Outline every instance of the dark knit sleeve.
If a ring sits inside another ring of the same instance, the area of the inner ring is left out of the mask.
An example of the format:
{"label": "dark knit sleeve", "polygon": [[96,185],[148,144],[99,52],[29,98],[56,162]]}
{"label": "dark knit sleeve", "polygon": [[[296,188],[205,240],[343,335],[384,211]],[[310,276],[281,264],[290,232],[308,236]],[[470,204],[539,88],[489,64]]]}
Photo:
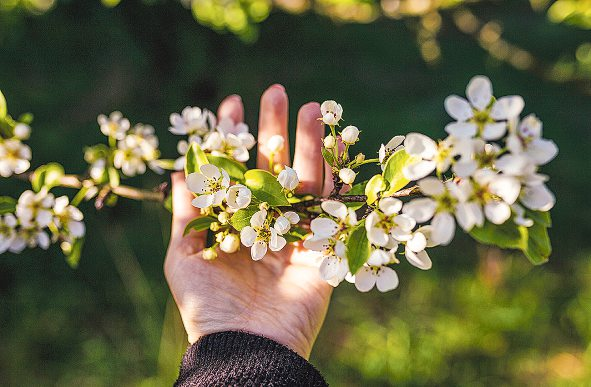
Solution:
{"label": "dark knit sleeve", "polygon": [[174,385],[183,387],[194,386],[323,386],[327,385],[320,373],[306,360],[290,349],[274,341],[267,338],[243,332],[228,331],[208,335],[201,338],[188,348],[182,360],[179,377]]}

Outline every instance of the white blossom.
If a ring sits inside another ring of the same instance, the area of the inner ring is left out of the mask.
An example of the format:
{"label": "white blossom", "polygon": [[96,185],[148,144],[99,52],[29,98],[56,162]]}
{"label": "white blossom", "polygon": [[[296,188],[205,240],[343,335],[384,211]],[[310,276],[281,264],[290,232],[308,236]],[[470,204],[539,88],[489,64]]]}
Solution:
{"label": "white blossom", "polygon": [[343,109],[341,105],[336,102],[332,100],[327,100],[329,101],[324,101],[321,105],[322,120],[325,124],[333,126],[338,124],[342,117]]}
{"label": "white blossom", "polygon": [[115,152],[113,160],[113,165],[120,170],[127,176],[133,176],[145,173],[147,164],[155,169],[153,162],[159,157],[158,145],[159,145],[158,139],[154,133],[154,128],[149,125],[137,124],[126,136],[117,143],[118,148]]}
{"label": "white blossom", "polygon": [[172,126],[168,130],[175,135],[184,135],[189,136],[191,142],[197,138],[203,136],[215,128],[216,124],[216,119],[214,114],[206,109],[201,109],[197,107],[186,107],[181,114],[176,113],[170,114],[170,122]]}
{"label": "white blossom", "polygon": [[558,149],[556,145],[553,141],[542,138],[542,123],[535,115],[531,114],[523,119],[519,124],[516,130],[508,135],[506,141],[507,147],[511,153],[518,154],[524,153],[535,165],[544,165],[553,159],[558,154]]}
{"label": "white blossom", "polygon": [[509,96],[500,98],[493,103],[492,85],[487,77],[481,76],[475,76],[469,83],[466,90],[467,100],[456,95],[452,95],[446,98],[444,105],[449,115],[458,121],[447,125],[445,129],[450,135],[460,138],[471,138],[478,134],[485,140],[499,140],[507,131],[507,122],[518,117],[524,106],[524,102],[521,96]]}
{"label": "white blossom", "polygon": [[122,140],[125,136],[127,132],[130,128],[130,124],[129,120],[123,117],[121,112],[116,111],[116,112],[111,113],[109,117],[105,115],[99,115],[97,119],[101,131],[105,136],[112,137],[118,140]]}
{"label": "white blossom", "polygon": [[26,227],[38,226],[40,228],[46,227],[53,221],[53,206],[55,200],[53,194],[43,191],[36,193],[30,190],[27,190],[22,193],[18,200],[16,208],[16,215],[18,218],[20,223]]}
{"label": "white blossom", "polygon": [[245,162],[249,160],[249,150],[252,149],[256,142],[255,138],[249,131],[248,126],[244,123],[235,123],[230,117],[225,117],[220,120],[215,130],[205,135],[202,149],[210,152],[215,155],[226,155],[240,162]]}
{"label": "white blossom", "polygon": [[33,224],[28,224],[30,225],[20,227],[16,237],[10,246],[9,250],[13,252],[21,252],[25,247],[32,248],[39,247],[45,250],[49,248],[51,241],[49,236],[42,228],[37,225]]}
{"label": "white blossom", "polygon": [[226,201],[229,207],[235,210],[246,208],[250,203],[252,198],[252,194],[249,188],[241,184],[237,184],[228,188],[226,196]]}
{"label": "white blossom", "polygon": [[201,208],[206,208],[212,206],[219,206],[226,197],[227,190],[230,184],[230,180],[229,176],[225,170],[209,163],[200,167],[200,173],[196,172],[189,174],[186,178],[186,183],[189,190],[198,196],[191,201],[194,207]]}
{"label": "white blossom", "polygon": [[296,189],[299,184],[299,179],[297,174],[295,170],[287,166],[285,166],[283,170],[278,174],[277,179],[283,188],[288,191],[292,191]]}
{"label": "white blossom", "polygon": [[343,183],[351,185],[354,181],[356,176],[356,174],[352,169],[348,168],[342,168],[339,172],[339,177]]}
{"label": "white blossom", "polygon": [[282,235],[290,231],[291,226],[299,223],[300,219],[299,215],[293,211],[289,211],[281,215],[275,220],[274,227],[278,233]]}
{"label": "white blossom", "polygon": [[30,161],[32,156],[30,147],[29,147],[16,138],[4,140],[0,139],[0,176],[5,177],[9,177],[15,174],[20,174],[28,170],[30,166]]}
{"label": "white blossom", "polygon": [[390,249],[398,242],[405,242],[411,239],[412,235],[412,230],[416,224],[416,220],[405,214],[399,214],[402,207],[402,201],[395,198],[384,198],[379,201],[377,210],[370,213],[365,220],[365,226],[368,239],[373,245]]}
{"label": "white blossom", "polygon": [[83,222],[83,213],[77,208],[75,206],[69,205],[69,200],[67,196],[62,196],[55,199],[53,210],[54,212],[54,220],[57,227],[62,229],[67,240],[70,236],[74,238],[80,238],[85,235],[85,226]]}
{"label": "white blossom", "polygon": [[275,228],[270,226],[270,222],[267,216],[267,210],[258,210],[252,217],[250,221],[250,226],[246,226],[241,230],[240,237],[242,244],[251,248],[251,256],[253,260],[259,260],[263,258],[266,253],[268,248],[273,251],[280,251],[286,244],[286,240]]}
{"label": "white blossom", "polygon": [[346,144],[351,145],[358,141],[359,135],[360,132],[358,128],[354,126],[346,126],[341,133],[341,139],[345,145]]}

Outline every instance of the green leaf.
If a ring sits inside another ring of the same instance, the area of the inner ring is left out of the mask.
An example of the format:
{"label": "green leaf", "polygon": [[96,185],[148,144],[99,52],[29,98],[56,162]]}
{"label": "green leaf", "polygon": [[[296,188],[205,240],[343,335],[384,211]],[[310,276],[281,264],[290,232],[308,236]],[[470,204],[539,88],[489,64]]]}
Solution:
{"label": "green leaf", "polygon": [[235,212],[230,219],[230,223],[237,231],[241,231],[245,227],[250,225],[250,220],[252,217],[259,209],[257,206],[250,206],[244,209],[241,209]]}
{"label": "green leaf", "polygon": [[493,245],[503,248],[510,249],[519,249],[521,244],[521,233],[519,230],[517,225],[511,220],[510,220],[501,225],[496,225],[487,221],[482,227],[475,227],[470,231],[470,235],[477,241],[484,244]]}
{"label": "green leaf", "polygon": [[17,200],[11,197],[6,196],[2,196],[1,198],[0,196],[0,215],[11,213],[15,213],[16,209]]}
{"label": "green leaf", "polygon": [[551,244],[547,230],[547,227],[540,223],[535,223],[530,227],[526,227],[520,226],[519,228],[522,235],[522,242],[521,249],[528,259],[535,265],[539,265],[547,262],[552,251]]}
{"label": "green leaf", "polygon": [[400,149],[392,154],[387,161],[382,175],[389,185],[388,189],[384,194],[384,196],[388,196],[398,191],[406,186],[410,181],[402,173],[404,167],[415,161],[415,158],[407,154],[404,149]]}
{"label": "green leaf", "polygon": [[270,206],[289,206],[290,204],[283,191],[283,188],[274,175],[266,171],[258,169],[252,169],[254,170],[249,170],[244,174],[245,180],[245,185],[251,190],[253,195],[259,200],[263,202],[267,202]]}
{"label": "green leaf", "polygon": [[186,154],[185,171],[185,176],[191,173],[198,172],[201,166],[209,163],[206,155],[198,144],[192,142]]}
{"label": "green leaf", "polygon": [[479,242],[507,249],[517,249],[522,251],[532,264],[539,265],[547,262],[552,250],[551,245],[546,226],[548,219],[543,216],[544,223],[534,221],[532,227],[518,226],[511,219],[501,225],[495,225],[487,221],[483,227],[471,229],[470,235]]}
{"label": "green leaf", "polygon": [[165,170],[169,170],[173,171],[175,170],[174,166],[175,162],[175,160],[169,159],[160,159],[158,160],[154,160],[153,162],[156,166],[161,168]]}
{"label": "green leaf", "polygon": [[550,212],[535,211],[531,210],[526,210],[526,214],[525,217],[531,219],[536,223],[540,223],[542,225],[546,227],[551,227],[552,223],[551,219]]}
{"label": "green leaf", "polygon": [[225,170],[231,178],[233,180],[241,183],[244,182],[244,173],[248,170],[243,164],[232,159],[228,157],[222,156],[207,155],[207,158],[210,163],[216,166]]}
{"label": "green leaf", "polygon": [[346,247],[347,249],[347,257],[350,271],[353,275],[359,270],[368,259],[371,251],[370,243],[367,237],[366,230],[364,224],[364,220],[360,221],[349,236]]}
{"label": "green leaf", "polygon": [[283,235],[283,236],[289,244],[290,243],[297,242],[302,240],[306,237],[307,231],[304,229],[300,227],[293,227],[287,234]]}
{"label": "green leaf", "polygon": [[48,190],[60,184],[61,178],[65,175],[64,168],[60,164],[56,163],[48,163],[50,164],[43,165],[37,168],[33,173],[31,181],[32,187],[34,191],[39,192],[42,188],[46,188]]}
{"label": "green leaf", "polygon": [[331,167],[335,165],[335,163],[334,154],[328,149],[324,147],[322,147],[321,150],[322,155],[324,159]]}
{"label": "green leaf", "polygon": [[7,105],[6,100],[2,92],[0,90],[0,119],[2,119],[6,117],[7,113]]}
{"label": "green leaf", "polygon": [[187,235],[191,230],[202,231],[209,229],[210,225],[217,220],[216,218],[208,216],[204,217],[201,217],[193,219],[192,221],[187,224],[184,230],[183,235]]}
{"label": "green leaf", "polygon": [[367,204],[373,204],[378,198],[378,194],[386,189],[386,183],[382,175],[374,175],[369,181],[365,189],[365,194],[367,197]]}
{"label": "green leaf", "polygon": [[361,195],[365,194],[365,190],[368,183],[368,179],[364,181],[360,182],[353,185],[351,189],[345,194],[347,195]]}
{"label": "green leaf", "polygon": [[84,243],[84,238],[80,238],[75,240],[73,244],[69,249],[69,250],[66,254],[66,261],[71,268],[75,269],[79,266],[82,250]]}

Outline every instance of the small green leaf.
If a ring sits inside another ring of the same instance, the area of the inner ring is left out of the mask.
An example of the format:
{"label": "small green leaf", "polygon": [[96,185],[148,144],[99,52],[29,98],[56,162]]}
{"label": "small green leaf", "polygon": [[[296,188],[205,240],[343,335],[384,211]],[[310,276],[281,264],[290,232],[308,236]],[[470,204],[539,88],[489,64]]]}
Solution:
{"label": "small green leaf", "polygon": [[0,215],[11,213],[15,213],[16,209],[17,200],[11,197],[6,196],[2,196],[1,198],[0,196]]}
{"label": "small green leaf", "polygon": [[496,225],[487,221],[482,227],[475,227],[470,231],[470,235],[477,241],[484,244],[495,245],[501,248],[512,249],[516,249],[520,248],[521,240],[521,234],[516,224],[511,220],[510,220],[501,225]]}
{"label": "small green leaf", "polygon": [[324,147],[322,147],[321,150],[322,155],[324,159],[331,167],[335,165],[335,162],[334,155],[331,151]]}
{"label": "small green leaf", "polygon": [[374,175],[369,181],[365,189],[365,194],[367,197],[367,204],[373,204],[378,198],[378,194],[386,189],[386,183],[382,175]]}
{"label": "small green leaf", "polygon": [[210,163],[224,169],[228,173],[232,180],[236,181],[241,183],[244,182],[244,173],[248,170],[243,164],[232,159],[228,157],[222,156],[207,155],[207,158]]}
{"label": "small green leaf", "polygon": [[371,251],[371,246],[367,236],[364,224],[364,220],[360,221],[348,237],[346,248],[347,248],[347,257],[350,271],[353,275],[359,270],[368,259]]}
{"label": "small green leaf", "polygon": [[192,142],[186,154],[185,171],[185,175],[199,171],[201,166],[209,163],[206,155],[198,144]]}
{"label": "small green leaf", "polygon": [[191,230],[200,231],[208,230],[211,224],[212,223],[217,220],[216,218],[208,216],[205,217],[201,217],[193,219],[192,221],[187,224],[184,230],[183,234],[184,236],[188,234]]}
{"label": "small green leaf", "polygon": [[547,262],[552,251],[551,244],[547,230],[547,227],[540,223],[535,222],[531,227],[526,227],[520,226],[519,228],[522,235],[522,242],[521,249],[532,264],[539,265]]}
{"label": "small green leaf", "polygon": [[551,219],[550,212],[535,211],[530,210],[526,210],[526,214],[525,217],[531,219],[536,223],[538,223],[546,227],[551,227],[552,223]]}
{"label": "small green leaf", "polygon": [[258,169],[252,169],[254,170],[249,170],[244,174],[245,180],[245,185],[251,190],[253,195],[259,200],[263,202],[267,202],[270,206],[289,206],[290,204],[283,191],[283,188],[274,175],[266,171]]}
{"label": "small green leaf", "polygon": [[0,90],[0,119],[2,119],[6,117],[7,113],[7,105],[6,100],[2,92]]}
{"label": "small green leaf", "polygon": [[368,183],[368,179],[364,181],[360,182],[353,185],[350,190],[345,194],[347,195],[361,195],[365,194],[365,190]]}
{"label": "small green leaf", "polygon": [[175,170],[174,163],[175,165],[175,160],[169,159],[158,159],[160,160],[155,160],[154,159],[153,164],[165,170],[169,170],[173,171]]}
{"label": "small green leaf", "polygon": [[82,250],[84,243],[84,238],[79,238],[74,241],[73,245],[69,248],[69,252],[66,253],[66,261],[71,268],[75,269],[79,266]]}
{"label": "small green leaf", "polygon": [[245,227],[250,225],[250,220],[252,217],[259,209],[257,206],[250,206],[246,208],[237,211],[231,216],[230,223],[237,231],[241,231]]}
{"label": "small green leaf", "polygon": [[34,191],[39,192],[43,188],[50,189],[58,185],[65,173],[63,168],[60,164],[56,163],[48,163],[50,164],[43,165],[37,168],[33,173],[31,181],[32,187]]}
{"label": "small green leaf", "polygon": [[307,231],[304,229],[300,227],[294,227],[286,234],[282,236],[286,239],[287,243],[292,243],[297,242],[302,240],[306,237]]}
{"label": "small green leaf", "polygon": [[387,192],[384,193],[384,196],[388,196],[398,191],[406,186],[410,181],[403,174],[403,168],[415,161],[415,158],[407,154],[404,149],[400,149],[391,155],[386,163],[385,168],[382,174],[385,180],[389,185]]}

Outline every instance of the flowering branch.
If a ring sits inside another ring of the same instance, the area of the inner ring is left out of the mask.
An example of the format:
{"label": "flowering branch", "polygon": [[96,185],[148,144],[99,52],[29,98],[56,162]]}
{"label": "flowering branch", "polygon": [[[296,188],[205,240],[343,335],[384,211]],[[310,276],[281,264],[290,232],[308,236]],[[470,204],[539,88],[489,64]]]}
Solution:
{"label": "flowering branch", "polygon": [[[444,126],[448,136],[439,142],[419,133],[395,136],[380,148],[375,159],[366,159],[362,153],[353,156],[350,152],[359,139],[361,131],[352,124],[340,130],[343,107],[334,101],[325,101],[321,106],[321,121],[330,128],[321,146],[322,156],[332,172],[334,188],[327,197],[296,194],[300,183],[297,171],[275,162],[285,145],[283,136],[272,136],[264,146],[270,151],[268,170],[248,169],[245,164],[255,143],[247,125],[226,118],[219,120],[208,110],[189,107],[170,116],[170,132],[184,137],[176,145],[180,156],[175,160],[161,159],[154,127],[141,124],[132,125],[119,112],[98,116],[98,123],[108,142],[85,149],[84,159],[89,163],[88,178],[65,174],[60,164],[50,163],[28,173],[32,152],[23,142],[31,133],[27,119],[14,120],[7,114],[3,96],[0,100],[0,176],[16,176],[30,181],[33,189],[25,191],[18,200],[0,196],[0,251],[19,252],[28,247],[48,248],[51,242],[59,242],[70,263],[77,264],[85,231],[82,214],[77,207],[81,201],[96,198],[94,206],[113,205],[118,196],[167,203],[167,184],[152,191],[121,185],[119,180],[152,170],[158,174],[166,170],[185,170],[187,188],[195,194],[191,204],[201,210],[201,216],[189,222],[185,230],[212,231],[214,240],[202,253],[203,259],[215,259],[219,253],[232,254],[246,246],[253,260],[263,259],[269,250],[280,251],[289,243],[301,242],[304,248],[316,252],[321,259],[320,276],[334,287],[347,279],[360,291],[396,289],[399,280],[394,268],[402,254],[411,265],[425,271],[433,265],[427,249],[450,244],[458,227],[481,243],[521,250],[535,265],[547,261],[551,248],[547,230],[551,225],[549,210],[555,205],[555,197],[545,184],[549,178],[538,170],[556,156],[558,149],[553,141],[542,138],[542,122],[532,114],[520,119],[525,102],[518,96],[494,98],[489,78],[477,76],[470,81],[466,90],[467,99],[454,95],[447,97],[443,105],[453,121]],[[382,169],[366,182],[355,184],[359,168],[375,165]],[[55,185],[76,188],[78,192],[71,201],[65,195],[56,199],[50,191]]]}

